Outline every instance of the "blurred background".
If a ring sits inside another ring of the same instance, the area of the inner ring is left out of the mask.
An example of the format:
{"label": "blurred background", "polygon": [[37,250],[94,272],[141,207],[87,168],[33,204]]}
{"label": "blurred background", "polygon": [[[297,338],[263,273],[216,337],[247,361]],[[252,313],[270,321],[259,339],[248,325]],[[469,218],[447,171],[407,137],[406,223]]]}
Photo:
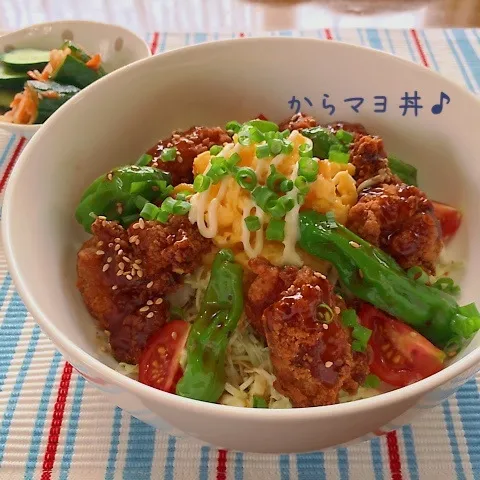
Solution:
{"label": "blurred background", "polygon": [[35,23],[58,19],[85,19],[118,23],[138,32],[158,30],[172,32],[256,32],[266,30],[316,29],[325,27],[338,28],[365,27],[388,28],[480,27],[480,0],[0,0],[0,30],[11,30]]}

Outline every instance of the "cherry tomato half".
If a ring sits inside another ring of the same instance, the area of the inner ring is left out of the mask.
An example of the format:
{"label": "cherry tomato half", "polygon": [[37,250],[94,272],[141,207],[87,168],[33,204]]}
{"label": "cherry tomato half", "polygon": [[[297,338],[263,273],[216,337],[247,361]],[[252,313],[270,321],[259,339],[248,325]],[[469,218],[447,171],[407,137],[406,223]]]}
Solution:
{"label": "cherry tomato half", "polygon": [[139,365],[139,378],[140,382],[170,393],[175,393],[176,385],[182,376],[183,372],[179,363],[181,354],[185,346],[190,328],[190,324],[182,320],[172,320],[166,324],[158,331],[149,338],[147,345],[140,358]]}
{"label": "cherry tomato half", "polygon": [[383,381],[393,386],[400,387],[416,382],[442,370],[444,366],[445,354],[431,343],[427,339],[407,325],[391,317],[369,304],[363,304],[359,314],[360,323],[373,331],[369,343],[373,351],[372,360],[370,367],[371,373],[375,374]]}
{"label": "cherry tomato half", "polygon": [[454,236],[461,224],[462,218],[462,214],[455,208],[445,204],[433,201],[434,211],[435,215],[439,221],[441,225],[443,239],[447,240]]}

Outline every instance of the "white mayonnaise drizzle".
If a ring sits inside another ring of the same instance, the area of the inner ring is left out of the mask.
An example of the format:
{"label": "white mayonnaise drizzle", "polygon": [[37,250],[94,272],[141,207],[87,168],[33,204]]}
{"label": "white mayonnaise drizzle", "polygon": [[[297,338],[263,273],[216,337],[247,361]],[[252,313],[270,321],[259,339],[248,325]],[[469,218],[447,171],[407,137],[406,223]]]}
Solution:
{"label": "white mayonnaise drizzle", "polygon": [[[262,253],[264,241],[263,223],[264,213],[262,209],[256,205],[254,203],[250,198],[246,198],[244,203],[242,221],[243,219],[242,230],[242,241],[245,252],[250,259],[256,257]],[[254,214],[260,219],[261,228],[255,232],[255,246],[252,248],[251,241],[251,233],[246,226],[244,219],[251,214],[252,207],[256,209]]]}

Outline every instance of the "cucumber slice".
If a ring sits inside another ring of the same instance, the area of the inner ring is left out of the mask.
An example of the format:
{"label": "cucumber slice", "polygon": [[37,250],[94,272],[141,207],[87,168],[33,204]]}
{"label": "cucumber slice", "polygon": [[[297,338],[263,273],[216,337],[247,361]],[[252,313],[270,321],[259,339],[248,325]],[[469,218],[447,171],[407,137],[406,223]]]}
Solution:
{"label": "cucumber slice", "polygon": [[8,89],[20,91],[22,90],[25,83],[29,78],[26,73],[21,73],[13,71],[8,68],[4,64],[0,63],[0,89]]}
{"label": "cucumber slice", "polygon": [[37,114],[33,124],[42,124],[57,110],[67,101],[81,90],[75,86],[69,85],[61,85],[55,82],[49,81],[42,82],[35,80],[29,80],[26,84],[25,88],[30,90],[30,91],[36,99],[37,109]]}
{"label": "cucumber slice", "polygon": [[[81,47],[70,40],[64,42],[61,48],[62,50],[66,48],[70,48],[72,56],[73,56],[84,63],[87,63],[92,57]],[[97,71],[102,75],[100,76],[106,75],[106,72],[102,66]]]}
{"label": "cucumber slice", "polygon": [[0,113],[2,114],[9,110],[10,109],[10,105],[12,102],[15,96],[18,92],[10,90],[0,90]]}
{"label": "cucumber slice", "polygon": [[50,53],[49,51],[34,49],[17,49],[19,50],[14,50],[3,55],[3,62],[13,70],[20,72],[26,72],[30,70],[42,70],[49,61],[50,57]]}
{"label": "cucumber slice", "polygon": [[76,86],[80,88],[84,88],[100,78],[102,76],[99,72],[89,68],[80,60],[71,54],[68,54],[61,64],[52,72],[51,79],[63,84]]}

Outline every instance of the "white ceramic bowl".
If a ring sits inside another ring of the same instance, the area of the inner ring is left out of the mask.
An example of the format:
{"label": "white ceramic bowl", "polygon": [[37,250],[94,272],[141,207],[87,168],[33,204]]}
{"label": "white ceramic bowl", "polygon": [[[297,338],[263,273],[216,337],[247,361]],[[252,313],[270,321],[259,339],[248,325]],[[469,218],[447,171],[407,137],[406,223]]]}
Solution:
{"label": "white ceramic bowl", "polygon": [[[384,53],[339,43],[311,39],[265,38],[232,40],[184,48],[135,63],[106,77],[78,95],[48,121],[23,152],[8,183],[2,221],[5,249],[11,271],[20,294],[38,323],[72,365],[114,403],[146,422],[174,433],[179,431],[224,448],[257,452],[306,452],[364,440],[409,422],[414,415],[443,401],[480,368],[479,334],[452,365],[439,373],[413,385],[374,398],[332,406],[287,410],[243,409],[193,401],[156,390],[116,373],[114,360],[98,351],[93,323],[75,287],[76,252],[85,236],[73,217],[76,204],[84,188],[98,175],[117,165],[129,163],[171,130],[200,124],[221,125],[230,119],[245,120],[261,112],[276,121],[292,115],[287,102],[294,94],[304,103],[305,110],[325,122],[333,120],[362,121],[367,128],[384,137],[389,151],[418,166],[420,185],[435,199],[462,207],[466,218],[452,247],[454,255],[467,263],[462,283],[463,302],[478,301],[478,272],[480,265],[478,206],[480,202],[480,168],[476,128],[480,123],[480,102],[470,94],[431,71]],[[411,112],[402,117],[400,96],[418,90],[425,107],[416,118]],[[441,115],[432,115],[429,108],[437,102],[441,90],[452,98]],[[342,99],[353,96],[366,97],[364,112],[357,114]],[[373,114],[372,96],[387,95],[388,112]],[[324,92],[338,108],[331,118],[321,104]],[[310,99],[314,106],[305,105],[304,96]]]}
{"label": "white ceramic bowl", "polygon": [[[58,21],[38,24],[0,36],[0,54],[19,48],[32,48],[49,50],[59,48],[64,40],[72,40],[84,47],[86,51],[92,54],[100,52],[106,72],[111,72],[133,62],[150,56],[151,52],[145,41],[124,27],[110,24],[88,21]],[[0,122],[0,128],[30,138],[40,129],[43,125],[23,125]]]}

